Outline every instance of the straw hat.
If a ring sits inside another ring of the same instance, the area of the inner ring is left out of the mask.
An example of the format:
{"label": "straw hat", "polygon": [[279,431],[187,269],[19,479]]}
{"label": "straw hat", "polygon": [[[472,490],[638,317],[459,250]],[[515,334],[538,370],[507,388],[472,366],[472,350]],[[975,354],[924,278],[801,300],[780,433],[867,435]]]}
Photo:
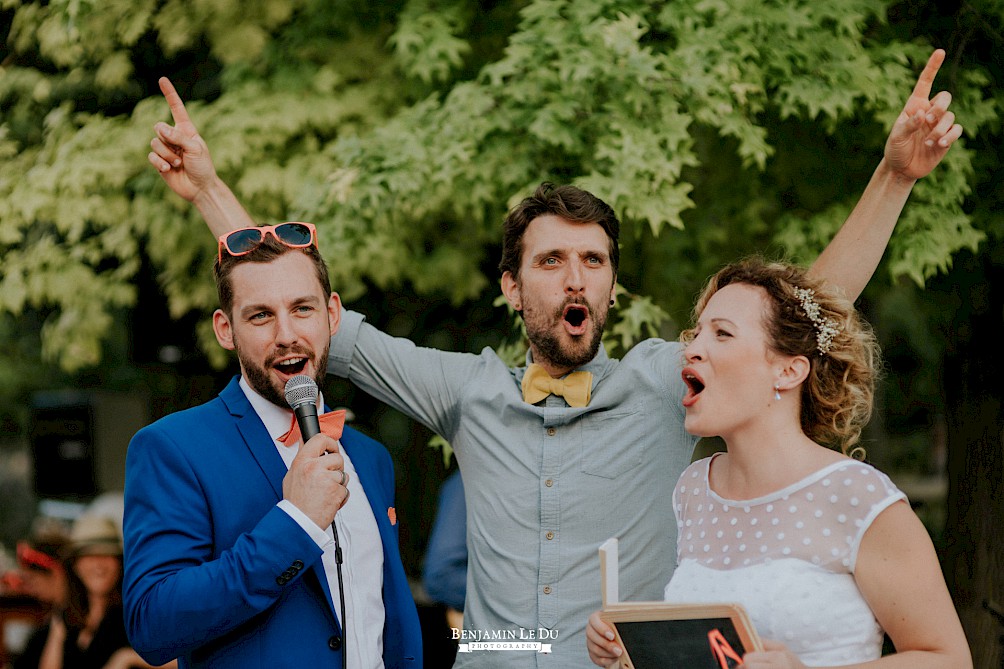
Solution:
{"label": "straw hat", "polygon": [[71,530],[69,548],[71,555],[75,557],[85,555],[104,555],[119,556],[123,554],[122,541],[115,523],[107,517],[92,515],[85,515],[80,517],[75,521]]}

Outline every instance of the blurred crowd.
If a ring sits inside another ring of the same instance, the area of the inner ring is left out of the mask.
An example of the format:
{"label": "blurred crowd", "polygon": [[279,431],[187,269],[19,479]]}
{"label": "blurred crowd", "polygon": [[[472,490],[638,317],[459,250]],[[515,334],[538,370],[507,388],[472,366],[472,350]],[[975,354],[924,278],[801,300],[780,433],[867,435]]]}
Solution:
{"label": "blurred crowd", "polygon": [[120,669],[149,667],[130,646],[124,628],[121,591],[122,571],[121,501],[105,499],[89,506],[82,515],[71,521],[47,517],[38,518],[28,536],[17,542],[13,552],[13,562],[0,578],[0,612],[3,634],[0,659],[4,669]]}

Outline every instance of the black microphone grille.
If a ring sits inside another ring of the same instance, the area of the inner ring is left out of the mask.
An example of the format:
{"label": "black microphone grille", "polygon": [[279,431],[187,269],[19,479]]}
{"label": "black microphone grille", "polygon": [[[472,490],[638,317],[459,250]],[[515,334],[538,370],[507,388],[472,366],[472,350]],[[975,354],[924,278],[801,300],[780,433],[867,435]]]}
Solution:
{"label": "black microphone grille", "polygon": [[287,402],[291,408],[295,408],[305,403],[315,403],[318,395],[318,386],[314,379],[305,375],[297,375],[289,379],[285,385],[284,394]]}

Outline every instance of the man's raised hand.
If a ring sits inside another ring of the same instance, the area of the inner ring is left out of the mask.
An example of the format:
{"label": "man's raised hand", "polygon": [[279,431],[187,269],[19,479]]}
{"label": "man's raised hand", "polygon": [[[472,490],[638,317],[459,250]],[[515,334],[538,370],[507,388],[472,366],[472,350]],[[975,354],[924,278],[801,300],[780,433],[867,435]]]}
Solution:
{"label": "man's raised hand", "polygon": [[216,174],[206,142],[202,139],[188,114],[183,102],[169,79],[163,76],[159,81],[160,88],[169,106],[175,125],[159,122],[154,127],[156,135],[151,142],[151,151],[148,155],[148,159],[171,189],[190,203],[216,179]]}
{"label": "man's raised hand", "polygon": [[948,110],[952,98],[950,93],[943,91],[930,98],[934,80],[945,58],[945,51],[937,48],[929,59],[903,109],[896,120],[885,146],[885,158],[894,171],[910,179],[919,179],[930,173],[946,154],[952,145],[962,134],[962,126],[956,123],[954,113]]}

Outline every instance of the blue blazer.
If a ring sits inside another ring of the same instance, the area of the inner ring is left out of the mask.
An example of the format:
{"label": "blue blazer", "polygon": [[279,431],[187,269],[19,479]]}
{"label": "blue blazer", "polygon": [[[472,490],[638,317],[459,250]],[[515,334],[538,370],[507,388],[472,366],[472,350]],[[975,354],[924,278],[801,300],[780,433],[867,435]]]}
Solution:
{"label": "blue blazer", "polygon": [[[341,633],[321,562],[321,548],[279,507],[286,468],[271,438],[234,378],[214,401],[168,416],[136,433],[127,452],[124,521],[125,562],[123,588],[126,630],[134,648],[152,665],[179,658],[181,666],[245,669],[287,667],[341,667]],[[391,524],[389,511],[394,505],[393,463],[384,446],[347,426],[340,442],[351,459],[371,505],[383,544],[384,660],[387,669],[420,669],[422,662],[421,633],[417,612],[400,557],[397,526]]]}

